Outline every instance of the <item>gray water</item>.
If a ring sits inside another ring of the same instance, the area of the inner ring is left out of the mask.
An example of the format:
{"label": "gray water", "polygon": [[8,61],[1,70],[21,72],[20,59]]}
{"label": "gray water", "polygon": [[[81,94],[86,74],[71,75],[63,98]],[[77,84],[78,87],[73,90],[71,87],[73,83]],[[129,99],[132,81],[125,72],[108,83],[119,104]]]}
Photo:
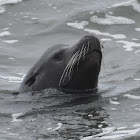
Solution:
{"label": "gray water", "polygon": [[[99,0],[35,0],[16,0],[14,1],[0,0],[0,140],[87,140],[91,140],[95,139],[100,140],[116,140],[120,139],[133,140],[140,140],[140,54],[140,1],[132,0],[118,0],[114,1],[110,0],[103,1]],[[57,44],[65,44],[72,46],[84,36],[90,34],[92,34],[98,37],[101,41],[104,47],[102,50],[103,54],[103,58],[102,67],[99,79],[99,88],[98,95],[72,95],[64,94],[54,89],[48,89],[42,92],[32,93],[22,93],[18,95],[12,95],[13,91],[17,90],[23,78],[32,65],[34,64],[47,48]]]}

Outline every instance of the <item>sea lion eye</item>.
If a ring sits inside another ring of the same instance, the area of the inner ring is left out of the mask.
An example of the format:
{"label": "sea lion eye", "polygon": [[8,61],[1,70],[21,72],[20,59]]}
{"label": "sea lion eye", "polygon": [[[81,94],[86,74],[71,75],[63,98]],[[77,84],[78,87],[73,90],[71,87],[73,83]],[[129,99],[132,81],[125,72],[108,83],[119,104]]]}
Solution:
{"label": "sea lion eye", "polygon": [[61,61],[63,57],[63,54],[64,53],[60,52],[54,55],[54,59],[57,61]]}
{"label": "sea lion eye", "polygon": [[101,43],[100,42],[100,47],[103,48],[104,48],[103,44]]}

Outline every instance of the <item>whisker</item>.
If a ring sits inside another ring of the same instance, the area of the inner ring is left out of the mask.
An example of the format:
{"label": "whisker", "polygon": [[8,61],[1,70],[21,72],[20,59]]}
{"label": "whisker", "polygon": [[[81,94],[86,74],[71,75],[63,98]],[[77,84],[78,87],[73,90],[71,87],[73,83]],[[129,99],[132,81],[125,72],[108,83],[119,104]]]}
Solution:
{"label": "whisker", "polygon": [[77,72],[78,70],[78,66],[83,52],[84,45],[83,43],[82,49],[80,51],[77,64]]}
{"label": "whisker", "polygon": [[90,41],[88,41],[88,44],[87,51],[86,54],[89,50],[90,42]]}
{"label": "whisker", "polygon": [[[63,80],[64,80],[66,76],[67,76],[71,67],[75,62],[76,58],[75,57],[77,56],[77,52],[70,60],[68,64],[68,65],[65,70],[65,74]],[[69,77],[70,77],[70,76],[69,75]]]}
{"label": "whisker", "polygon": [[85,45],[83,53],[83,60],[85,60],[86,53],[87,47]]}
{"label": "whisker", "polygon": [[[70,81],[71,74],[73,71],[74,66],[77,60],[77,58],[74,58],[74,59],[71,65],[70,66],[68,76],[69,74],[69,79]],[[78,57],[78,56],[79,55],[75,56]]]}
{"label": "whisker", "polygon": [[77,52],[76,54],[72,59],[70,63],[67,71],[69,72],[65,74],[68,75],[69,75],[69,79],[70,79],[70,75],[72,71],[73,67],[77,60],[78,54]]}
{"label": "whisker", "polygon": [[[79,51],[77,51],[72,57],[65,68],[62,74],[59,82],[59,87],[61,84],[62,83],[63,83],[65,79],[65,78],[67,75],[67,74],[71,68],[75,63],[77,58],[74,57],[78,57],[78,55]],[[70,77],[69,76],[69,78],[70,78]],[[63,80],[63,81],[62,82],[62,80]]]}

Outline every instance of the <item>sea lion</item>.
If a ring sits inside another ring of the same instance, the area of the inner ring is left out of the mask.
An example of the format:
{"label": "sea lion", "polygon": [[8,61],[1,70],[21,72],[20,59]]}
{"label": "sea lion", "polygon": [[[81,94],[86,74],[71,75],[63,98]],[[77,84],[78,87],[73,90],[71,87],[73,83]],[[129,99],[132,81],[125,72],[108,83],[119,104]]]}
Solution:
{"label": "sea lion", "polygon": [[77,43],[73,46],[72,47],[68,47],[64,45],[59,44],[49,48],[46,51],[42,56],[29,71],[23,80],[20,86],[19,91],[19,92],[38,91],[43,90],[47,88],[54,88],[69,92],[84,91],[92,91],[96,89],[97,87],[98,82],[98,78],[101,66],[102,54],[100,41],[94,36],[89,35],[84,37]]}

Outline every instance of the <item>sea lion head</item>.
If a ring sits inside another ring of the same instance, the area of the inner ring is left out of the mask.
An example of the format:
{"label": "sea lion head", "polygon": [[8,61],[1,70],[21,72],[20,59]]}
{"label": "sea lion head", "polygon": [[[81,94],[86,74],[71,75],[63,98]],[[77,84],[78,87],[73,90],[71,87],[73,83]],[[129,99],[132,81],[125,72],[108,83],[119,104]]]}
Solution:
{"label": "sea lion head", "polygon": [[100,41],[95,37],[93,36],[85,36],[77,43],[74,46],[70,47],[63,45],[60,44],[49,48],[44,54],[30,70],[26,76],[25,77],[20,87],[19,91],[23,92],[28,91],[37,91],[42,90],[48,88],[54,88],[66,91],[85,91],[89,90],[94,89],[97,87],[98,79],[99,72],[100,72],[102,56],[101,47]]}

